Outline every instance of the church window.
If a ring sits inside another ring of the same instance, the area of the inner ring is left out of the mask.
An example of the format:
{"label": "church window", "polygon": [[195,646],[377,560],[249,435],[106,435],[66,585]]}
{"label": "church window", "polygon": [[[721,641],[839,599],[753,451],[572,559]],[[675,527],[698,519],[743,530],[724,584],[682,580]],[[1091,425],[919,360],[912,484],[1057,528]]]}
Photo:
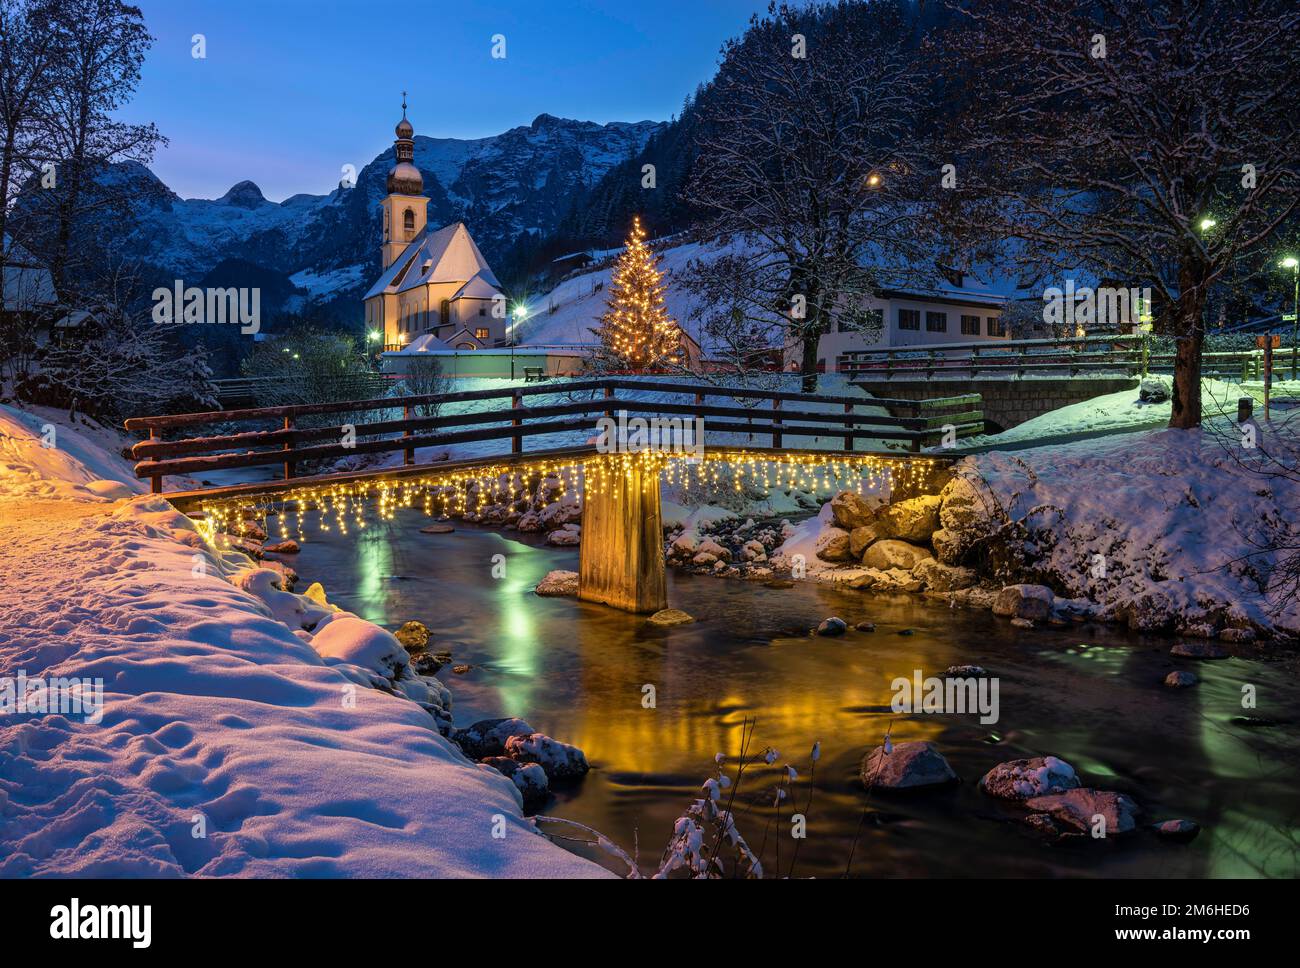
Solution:
{"label": "church window", "polygon": [[440,302],[440,321],[441,325],[448,325],[450,322],[450,301],[445,299]]}
{"label": "church window", "polygon": [[404,229],[408,232],[414,231],[415,223],[415,219],[413,210],[409,208],[404,211],[403,217]]}

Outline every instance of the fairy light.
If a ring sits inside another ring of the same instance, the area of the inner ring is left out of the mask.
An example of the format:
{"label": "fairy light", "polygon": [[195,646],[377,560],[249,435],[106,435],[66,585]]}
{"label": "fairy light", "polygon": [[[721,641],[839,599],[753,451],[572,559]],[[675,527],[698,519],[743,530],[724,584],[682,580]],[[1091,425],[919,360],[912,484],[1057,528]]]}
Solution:
{"label": "fairy light", "polygon": [[682,331],[667,310],[664,296],[665,290],[658,264],[658,257],[645,243],[645,233],[638,216],[634,217],[625,248],[612,272],[608,308],[601,320],[600,337],[612,354],[634,368],[682,362]]}

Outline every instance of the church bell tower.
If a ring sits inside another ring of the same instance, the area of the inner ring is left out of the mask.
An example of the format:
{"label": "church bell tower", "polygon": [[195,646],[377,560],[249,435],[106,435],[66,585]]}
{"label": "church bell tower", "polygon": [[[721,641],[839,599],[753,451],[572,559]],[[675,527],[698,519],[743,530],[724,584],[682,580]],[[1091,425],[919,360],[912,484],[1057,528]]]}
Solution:
{"label": "church bell tower", "polygon": [[403,117],[396,127],[395,153],[396,163],[387,176],[387,194],[382,203],[383,217],[382,265],[386,269],[395,261],[410,241],[420,236],[426,227],[428,198],[423,195],[422,175],[413,162],[414,150],[413,127],[406,117],[406,99],[403,91]]}

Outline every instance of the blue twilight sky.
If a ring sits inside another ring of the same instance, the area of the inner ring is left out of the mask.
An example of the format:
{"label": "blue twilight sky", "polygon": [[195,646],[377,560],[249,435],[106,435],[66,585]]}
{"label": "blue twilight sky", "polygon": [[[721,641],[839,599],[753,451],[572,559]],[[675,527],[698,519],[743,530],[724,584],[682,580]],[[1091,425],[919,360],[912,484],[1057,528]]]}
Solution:
{"label": "blue twilight sky", "polygon": [[[336,186],[345,162],[360,168],[391,143],[403,88],[409,92],[409,114],[418,135],[469,138],[495,134],[544,114],[596,121],[664,120],[679,112],[684,97],[713,74],[722,41],[741,32],[751,14],[766,7],[766,0],[397,0],[386,2],[328,0],[138,0],[156,42],[147,58],[137,98],[121,113],[126,120],[153,120],[170,142],[150,167],[181,197],[218,197],[239,180],[252,179],[272,201],[300,192],[324,193]],[[206,37],[206,59],[191,56],[191,37],[198,32]],[[506,35],[506,59],[491,58],[492,35]]]}

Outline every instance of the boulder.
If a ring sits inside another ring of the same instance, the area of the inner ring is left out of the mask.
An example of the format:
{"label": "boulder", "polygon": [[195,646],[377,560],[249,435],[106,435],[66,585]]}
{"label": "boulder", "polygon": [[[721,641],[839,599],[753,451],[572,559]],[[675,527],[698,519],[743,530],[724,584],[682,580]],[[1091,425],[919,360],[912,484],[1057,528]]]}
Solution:
{"label": "boulder", "polygon": [[546,543],[556,546],[575,546],[579,544],[581,537],[580,526],[573,523],[567,523],[562,527],[547,534]]}
{"label": "boulder", "polygon": [[663,627],[669,627],[693,623],[695,619],[687,613],[679,609],[665,608],[654,613],[647,621],[651,624]]}
{"label": "boulder", "polygon": [[517,530],[524,533],[534,533],[541,530],[542,526],[539,514],[534,511],[529,511],[521,515],[516,524]]}
{"label": "boulder", "polygon": [[831,527],[823,530],[816,541],[816,556],[825,561],[834,563],[845,562],[852,560],[849,532],[837,527]]}
{"label": "boulder", "polygon": [[536,732],[526,721],[516,718],[501,718],[479,721],[464,729],[455,730],[450,737],[470,759],[481,760],[487,757],[506,755],[506,740],[514,736],[527,736]]}
{"label": "boulder", "polygon": [[860,495],[852,491],[844,491],[834,497],[831,502],[832,517],[835,525],[847,532],[870,523],[875,517],[875,507]]}
{"label": "boulder", "polygon": [[550,780],[571,778],[583,775],[590,770],[584,753],[576,747],[555,740],[537,731],[526,735],[518,734],[509,736],[505,741],[505,754],[520,763],[536,763],[540,765]]}
{"label": "boulder", "polygon": [[1250,628],[1234,628],[1225,628],[1220,631],[1218,636],[1220,640],[1229,642],[1240,643],[1252,642],[1256,638],[1256,634],[1254,630]]}
{"label": "boulder", "polygon": [[697,550],[698,554],[706,554],[711,556],[716,560],[730,562],[732,558],[731,552],[725,547],[709,537],[700,541]]}
{"label": "boulder", "polygon": [[1170,655],[1186,658],[1191,658],[1209,660],[1229,658],[1230,654],[1227,650],[1213,642],[1181,642],[1174,645],[1170,651]]}
{"label": "boulder", "polygon": [[1186,688],[1196,685],[1199,680],[1197,676],[1193,673],[1188,671],[1172,671],[1164,678],[1164,685],[1173,688]]}
{"label": "boulder", "polygon": [[1079,780],[1072,767],[1067,763],[1053,756],[1045,756],[1004,762],[996,765],[980,780],[979,788],[989,795],[1002,799],[1020,801],[1063,792],[1080,787]]}
{"label": "boulder", "polygon": [[932,534],[930,539],[936,558],[942,563],[948,565],[959,565],[970,548],[975,536],[969,532],[964,533],[945,529],[938,529]]}
{"label": "boulder", "polygon": [[1071,832],[1091,835],[1097,816],[1104,818],[1104,829],[1106,837],[1133,831],[1136,826],[1136,817],[1140,811],[1135,801],[1123,794],[1086,788],[1076,788],[1060,793],[1034,797],[1024,802],[1026,808],[1037,813],[1046,813],[1059,825]]}
{"label": "boulder", "polygon": [[853,529],[850,533],[850,552],[852,557],[860,559],[867,548],[876,541],[887,536],[877,524],[873,523]]}
{"label": "boulder", "polygon": [[820,636],[842,636],[847,630],[847,624],[841,619],[837,617],[828,617],[819,624],[816,630],[816,634]]}
{"label": "boulder", "polygon": [[297,541],[291,539],[287,539],[282,541],[271,544],[265,545],[262,550],[264,553],[283,554],[296,554],[300,553],[300,547]]}
{"label": "boulder", "polygon": [[1162,822],[1156,826],[1156,832],[1163,838],[1175,841],[1184,842],[1192,840],[1199,832],[1200,826],[1193,821],[1182,819],[1175,819]]}
{"label": "boulder", "polygon": [[922,580],[930,590],[944,592],[964,589],[976,584],[979,575],[972,569],[945,565],[932,557],[919,562],[912,572],[913,576]]}
{"label": "boulder", "polygon": [[412,655],[425,651],[431,636],[429,630],[422,622],[412,620],[405,623],[393,634],[405,649]]}
{"label": "boulder", "polygon": [[451,533],[455,531],[454,525],[445,523],[434,523],[420,529],[420,532],[426,534],[438,534]]}
{"label": "boulder", "polygon": [[543,768],[538,763],[523,763],[505,756],[486,757],[481,762],[509,777],[520,792],[525,811],[533,812],[545,803],[549,797],[549,781]]}
{"label": "boulder", "polygon": [[425,651],[412,657],[412,669],[418,676],[429,677],[435,676],[439,670],[451,661],[451,653],[444,651],[436,653]]}
{"label": "boulder", "polygon": [[870,545],[863,556],[862,561],[865,566],[882,570],[896,568],[910,573],[921,561],[933,557],[931,552],[901,540],[891,539],[884,539]]}
{"label": "boulder", "polygon": [[885,536],[917,543],[927,543],[934,531],[938,530],[939,522],[940,498],[936,494],[898,501],[882,509],[877,516],[877,520],[885,532]]}
{"label": "boulder", "polygon": [[986,531],[992,520],[991,502],[986,494],[965,476],[957,475],[940,492],[939,526],[943,529],[961,533]]}
{"label": "boulder", "polygon": [[924,789],[944,786],[958,782],[957,775],[933,743],[921,741],[895,743],[888,754],[883,746],[878,746],[865,756],[860,767],[860,776],[863,783],[869,790],[877,789],[899,791]]}
{"label": "boulder", "polygon": [[854,627],[856,631],[869,633],[875,632],[876,628],[875,623],[867,621],[858,622]]}
{"label": "boulder", "polygon": [[547,573],[535,588],[535,594],[544,597],[561,597],[576,596],[578,592],[579,574],[573,571],[559,570],[554,570]]}
{"label": "boulder", "polygon": [[745,542],[741,550],[741,554],[745,561],[760,562],[767,560],[767,548],[758,540],[751,539]]}
{"label": "boulder", "polygon": [[1041,585],[1025,584],[1017,584],[1004,587],[995,598],[992,611],[996,615],[1035,620],[1045,620],[1050,616],[1055,597],[1051,589]]}
{"label": "boulder", "polygon": [[1142,380],[1139,387],[1139,400],[1145,403],[1159,403],[1169,401],[1171,394],[1171,385],[1169,379],[1158,377],[1147,377]]}

